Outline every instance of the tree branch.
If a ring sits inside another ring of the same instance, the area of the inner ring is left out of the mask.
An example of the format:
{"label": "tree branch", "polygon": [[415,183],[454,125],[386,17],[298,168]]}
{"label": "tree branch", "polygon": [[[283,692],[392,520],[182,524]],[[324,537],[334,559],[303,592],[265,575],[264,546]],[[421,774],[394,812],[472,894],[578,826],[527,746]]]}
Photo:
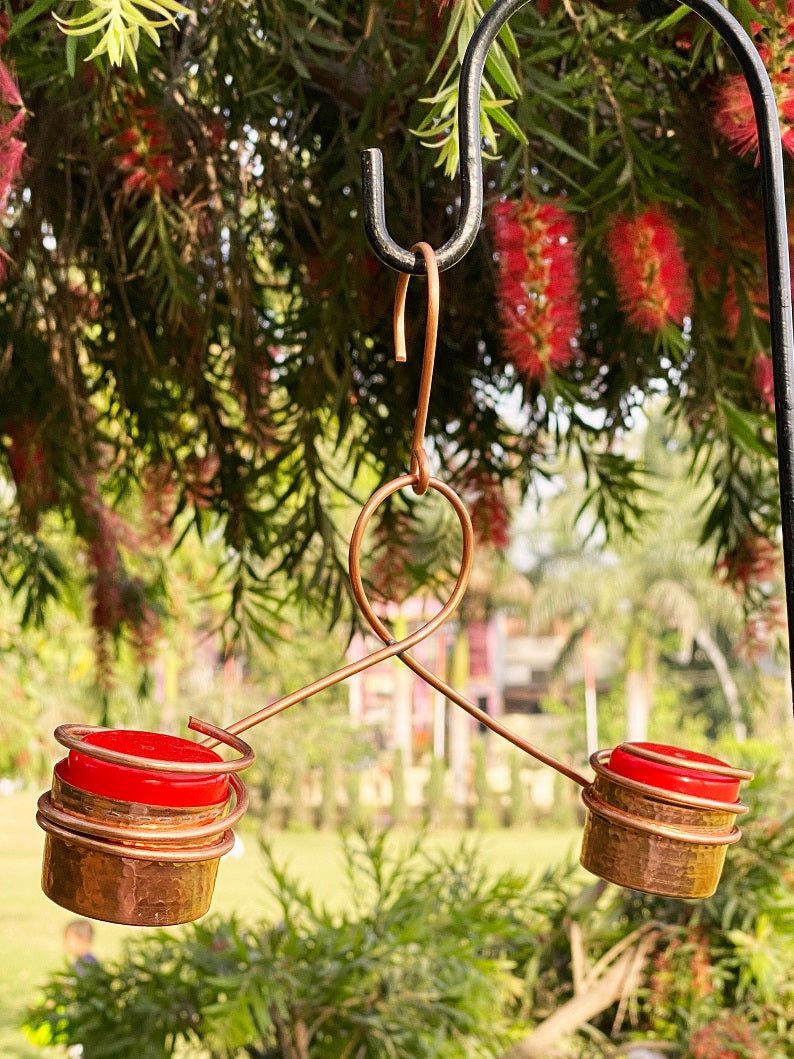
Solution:
{"label": "tree branch", "polygon": [[515,1045],[504,1055],[502,1059],[550,1059],[562,1040],[636,988],[645,965],[649,938],[642,939],[638,945],[623,953],[587,991],[575,995],[532,1031],[530,1035]]}

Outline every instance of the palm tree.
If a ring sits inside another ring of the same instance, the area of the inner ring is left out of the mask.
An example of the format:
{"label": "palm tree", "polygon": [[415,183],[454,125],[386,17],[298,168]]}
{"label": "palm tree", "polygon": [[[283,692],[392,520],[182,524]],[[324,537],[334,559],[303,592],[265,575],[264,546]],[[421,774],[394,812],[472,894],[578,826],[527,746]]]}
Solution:
{"label": "palm tree", "polygon": [[623,535],[597,548],[571,525],[582,506],[582,488],[568,471],[569,488],[550,504],[543,520],[545,554],[532,571],[537,586],[527,611],[532,627],[542,630],[562,621],[569,631],[558,665],[560,669],[580,648],[587,629],[598,643],[611,645],[620,655],[625,678],[626,737],[632,740],[646,739],[663,640],[673,631],[678,639],[677,662],[684,664],[692,661],[696,649],[701,650],[714,671],[728,708],[735,739],[744,740],[746,733],[739,693],[730,665],[719,642],[735,638],[744,626],[741,603],[732,589],[715,578],[710,557],[697,542],[696,511],[701,497],[682,472],[682,459],[668,452],[652,424],[646,433],[646,462],[654,481],[653,508],[640,536],[632,539]]}

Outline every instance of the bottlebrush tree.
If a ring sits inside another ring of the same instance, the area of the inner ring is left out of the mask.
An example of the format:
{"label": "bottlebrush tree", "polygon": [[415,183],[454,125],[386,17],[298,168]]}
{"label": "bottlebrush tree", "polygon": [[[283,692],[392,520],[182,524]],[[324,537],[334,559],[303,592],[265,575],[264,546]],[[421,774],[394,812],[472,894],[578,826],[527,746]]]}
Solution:
{"label": "bottlebrush tree", "polygon": [[[340,613],[346,593],[343,497],[365,495],[375,480],[405,471],[420,365],[421,294],[412,285],[414,334],[407,366],[395,366],[391,343],[392,276],[370,254],[361,224],[359,150],[378,143],[386,157],[388,215],[398,241],[444,243],[456,211],[454,107],[460,48],[483,12],[480,2],[263,0],[62,2],[7,0],[0,25],[0,429],[8,486],[2,492],[0,571],[32,619],[44,620],[48,600],[74,578],[90,578],[94,619],[106,639],[128,631],[145,642],[154,635],[153,580],[134,563],[154,542],[176,547],[186,534],[222,533],[232,628],[269,636],[284,602],[300,597]],[[778,516],[759,173],[745,89],[725,48],[697,16],[654,0],[633,4],[545,0],[520,12],[489,59],[482,101],[487,198],[485,223],[475,248],[444,278],[440,347],[428,433],[441,472],[465,490],[478,483],[487,512],[477,531],[501,547],[507,540],[503,495],[525,493],[562,448],[579,452],[588,475],[593,519],[634,529],[645,505],[643,472],[620,443],[646,398],[664,394],[672,421],[687,425],[698,472],[714,483],[702,535],[727,570],[747,540],[775,540]],[[728,1],[770,63],[789,153],[794,34],[790,3]],[[57,541],[65,526],[83,541],[84,572],[61,562]],[[411,499],[398,497],[378,540],[412,517]],[[142,498],[149,531],[127,525],[132,498]]]}

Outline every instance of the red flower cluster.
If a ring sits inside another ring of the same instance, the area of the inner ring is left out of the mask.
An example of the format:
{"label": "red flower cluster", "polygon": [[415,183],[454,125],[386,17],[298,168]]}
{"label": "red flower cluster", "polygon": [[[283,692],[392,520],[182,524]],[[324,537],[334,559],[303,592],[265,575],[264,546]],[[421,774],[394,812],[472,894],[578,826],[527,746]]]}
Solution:
{"label": "red flower cluster", "polygon": [[369,572],[373,600],[378,603],[401,602],[408,596],[413,584],[410,568],[411,562],[411,548],[416,535],[416,527],[409,512],[398,509],[389,513],[389,517],[379,524],[375,533],[374,560]]}
{"label": "red flower cluster", "polygon": [[688,268],[676,230],[662,207],[654,204],[634,219],[620,214],[612,221],[607,236],[607,248],[611,259],[621,308],[633,326],[647,333],[658,333],[671,323],[680,327],[692,310],[693,294]]}
{"label": "red flower cluster", "polygon": [[41,513],[55,502],[56,495],[52,469],[41,440],[40,425],[30,419],[21,419],[7,422],[3,429],[10,439],[7,456],[16,489],[20,513],[25,524],[34,531],[37,527]]}
{"label": "red flower cluster", "polygon": [[717,564],[716,570],[728,583],[738,590],[743,591],[749,587],[768,583],[774,580],[779,566],[779,554],[776,545],[762,535],[747,533]]}
{"label": "red flower cluster", "polygon": [[781,600],[771,592],[780,563],[779,549],[763,535],[749,533],[717,563],[716,573],[736,591],[737,595],[745,599],[746,617],[743,631],[735,646],[737,656],[753,661],[762,655],[768,648],[776,632],[784,626],[784,618]]}
{"label": "red flower cluster", "polygon": [[120,633],[123,625],[127,624],[136,648],[144,655],[150,650],[160,630],[159,616],[146,597],[142,580],[128,577],[121,555],[120,547],[135,548],[140,543],[130,526],[115,512],[108,508],[102,498],[95,478],[89,475],[84,478],[83,512],[88,524],[88,558],[94,573],[91,589],[92,597],[92,618],[97,640],[96,646],[99,672],[106,680],[110,671],[109,641]]}
{"label": "red flower cluster", "polygon": [[[0,124],[0,210],[5,210],[11,190],[20,177],[25,157],[25,143],[16,136],[22,129],[25,119],[24,105],[15,79],[9,68],[0,60],[0,101],[4,114],[14,108],[14,113]],[[0,281],[5,277],[5,267],[7,259],[4,255],[0,260]]]}
{"label": "red flower cluster", "polygon": [[753,367],[753,382],[758,393],[764,401],[770,408],[774,408],[775,401],[774,394],[774,384],[772,360],[766,353],[758,352],[754,360]]}
{"label": "red flower cluster", "polygon": [[531,378],[542,381],[548,370],[555,371],[566,366],[576,355],[576,338],[580,325],[578,285],[578,267],[574,227],[571,217],[560,206],[524,199],[517,203],[501,202],[492,209],[492,222],[495,248],[498,255],[498,294],[507,353],[518,369]]}
{"label": "red flower cluster", "polygon": [[[740,157],[756,150],[756,165],[758,161],[758,133],[750,93],[742,74],[726,76],[716,94],[715,127]],[[777,101],[783,147],[789,154],[794,155],[794,69],[787,67],[782,72],[771,76]]]}
{"label": "red flower cluster", "polygon": [[476,540],[481,544],[503,551],[510,545],[510,515],[505,496],[503,484],[496,475],[485,473],[478,473],[467,482],[467,500]]}
{"label": "red flower cluster", "polygon": [[685,944],[678,938],[673,938],[654,956],[652,973],[650,979],[651,1001],[655,1009],[669,1009],[675,1007],[691,1008],[693,999],[704,998],[713,993],[712,968],[707,940],[703,932],[697,932],[689,944]]}
{"label": "red flower cluster", "polygon": [[166,545],[171,542],[171,521],[177,509],[178,498],[171,468],[167,463],[158,463],[147,469],[143,483],[143,509],[144,521],[147,531],[147,543]]}
{"label": "red flower cluster", "polygon": [[206,510],[218,499],[221,489],[219,478],[221,467],[221,461],[214,449],[207,455],[202,457],[192,454],[185,460],[185,497],[198,509]]}
{"label": "red flower cluster", "polygon": [[142,193],[150,195],[160,191],[172,195],[179,183],[179,176],[174,166],[173,158],[169,152],[171,144],[168,128],[154,107],[141,105],[129,100],[129,123],[115,136],[115,146],[121,150],[114,161],[124,174],[123,188],[130,193]]}
{"label": "red flower cluster", "polygon": [[752,1026],[742,1018],[733,1014],[725,1013],[696,1031],[690,1040],[690,1048],[693,1059],[768,1059],[768,1052],[758,1042]]}
{"label": "red flower cluster", "polygon": [[[783,6],[775,0],[753,0],[755,6],[764,16],[766,22],[753,21],[750,27],[758,42],[756,46],[760,56],[769,70],[777,101],[783,147],[794,156],[794,0],[788,0]],[[754,150],[758,161],[758,135],[750,93],[742,74],[733,74],[724,78],[715,95],[715,127],[741,157]]]}

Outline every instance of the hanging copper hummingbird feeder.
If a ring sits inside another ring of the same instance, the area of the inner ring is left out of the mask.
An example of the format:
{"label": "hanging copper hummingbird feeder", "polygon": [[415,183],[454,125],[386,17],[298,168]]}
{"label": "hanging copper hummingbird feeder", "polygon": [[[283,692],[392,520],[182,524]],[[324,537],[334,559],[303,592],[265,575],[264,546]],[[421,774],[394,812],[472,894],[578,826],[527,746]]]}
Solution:
{"label": "hanging copper hummingbird feeder", "polygon": [[[428,305],[424,353],[409,472],[381,486],[365,504],[354,527],[349,548],[349,570],[354,599],[384,647],[280,699],[223,730],[191,717],[189,727],[207,738],[200,744],[150,733],[118,732],[67,724],[55,733],[70,755],[56,765],[52,789],[40,798],[38,820],[46,834],[42,885],[49,898],[82,915],[124,923],[150,925],[191,921],[208,910],[219,858],[232,847],[232,827],[246,810],[247,797],[238,773],[253,762],[253,751],[238,735],[294,705],[384,660],[396,657],[422,679],[499,736],[580,785],[587,813],[581,858],[584,868],[605,879],[639,891],[680,898],[703,898],[716,890],[728,846],[741,838],[735,820],[748,810],[739,800],[739,785],[753,774],[703,754],[651,743],[630,743],[592,755],[594,781],[528,742],[478,707],[415,659],[409,651],[437,629],[455,612],[465,592],[473,562],[474,533],[466,506],[449,485],[432,476],[424,442],[437,338],[440,292],[439,273],[457,263],[472,246],[481,223],[483,200],[479,114],[480,87],[488,50],[503,26],[529,0],[495,0],[474,33],[463,61],[459,94],[461,209],[455,233],[437,252],[424,242],[402,249],[386,228],[382,156],[376,149],[362,155],[365,229],[376,256],[399,273],[394,313],[396,360],[405,360],[404,300],[410,275],[427,275]],[[725,39],[740,62],[751,93],[758,127],[766,232],[786,590],[789,628],[794,622],[794,348],[781,141],[775,100],[769,77],[749,36],[718,0],[687,0],[686,5],[706,20]],[[360,563],[363,538],[372,515],[389,496],[409,486],[419,496],[433,490],[452,506],[462,531],[461,569],[449,599],[426,624],[397,642],[372,608],[363,585]],[[223,742],[240,756],[227,762],[212,749]]]}

